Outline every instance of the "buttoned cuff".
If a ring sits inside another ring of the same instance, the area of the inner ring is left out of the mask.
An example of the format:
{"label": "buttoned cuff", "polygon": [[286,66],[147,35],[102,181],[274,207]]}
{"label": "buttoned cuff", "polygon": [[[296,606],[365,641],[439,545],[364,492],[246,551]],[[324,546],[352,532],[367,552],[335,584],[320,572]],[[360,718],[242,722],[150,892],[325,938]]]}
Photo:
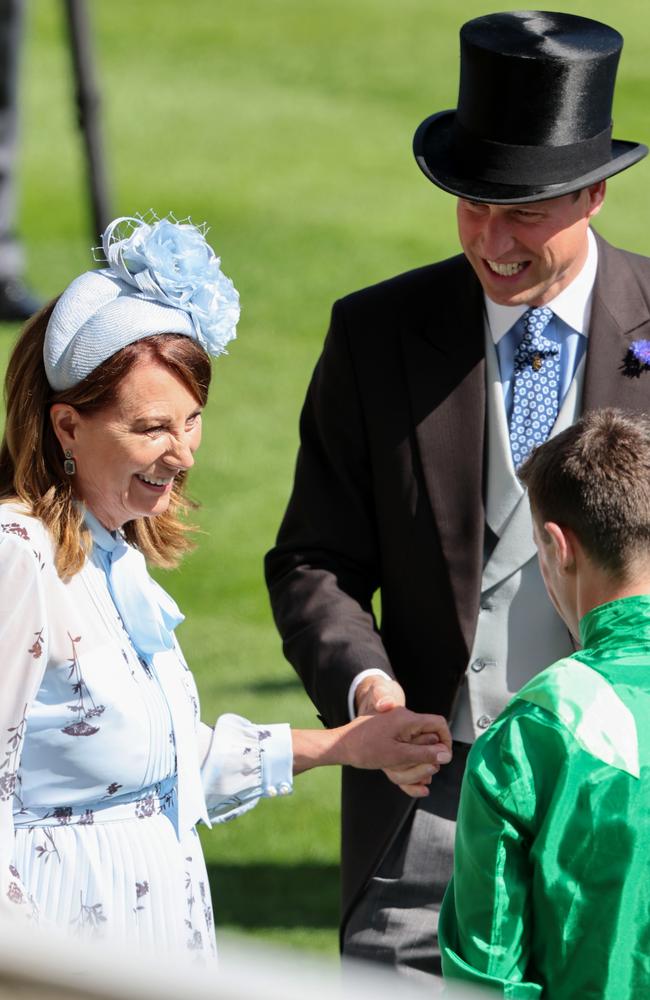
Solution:
{"label": "buttoned cuff", "polygon": [[201,769],[201,775],[210,821],[222,822],[230,819],[254,807],[259,798],[290,794],[293,786],[293,754],[290,728],[288,724],[259,725],[228,712],[217,720],[206,756]]}
{"label": "buttoned cuff", "polygon": [[274,724],[260,728],[260,732],[266,735],[260,746],[262,770],[262,795],[266,797],[273,797],[277,795],[289,795],[293,789],[293,751],[290,725],[286,724]]}

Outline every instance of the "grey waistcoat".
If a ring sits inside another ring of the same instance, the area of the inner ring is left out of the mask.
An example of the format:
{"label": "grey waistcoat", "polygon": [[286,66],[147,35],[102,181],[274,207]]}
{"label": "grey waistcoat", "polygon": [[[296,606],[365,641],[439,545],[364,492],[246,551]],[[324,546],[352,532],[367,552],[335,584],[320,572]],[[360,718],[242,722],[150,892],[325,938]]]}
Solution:
{"label": "grey waistcoat", "polygon": [[[452,733],[455,739],[470,743],[487,727],[524,683],[551,663],[575,650],[568,630],[553,608],[547,596],[538,566],[532,534],[532,522],[527,494],[516,477],[511,456],[507,421],[495,347],[490,333],[486,330],[487,413],[486,418],[488,469],[486,496],[486,522],[498,540],[485,564],[482,576],[480,609],[474,643],[464,681],[452,715]],[[577,369],[552,430],[551,437],[569,426],[579,417],[585,362],[584,356]]]}

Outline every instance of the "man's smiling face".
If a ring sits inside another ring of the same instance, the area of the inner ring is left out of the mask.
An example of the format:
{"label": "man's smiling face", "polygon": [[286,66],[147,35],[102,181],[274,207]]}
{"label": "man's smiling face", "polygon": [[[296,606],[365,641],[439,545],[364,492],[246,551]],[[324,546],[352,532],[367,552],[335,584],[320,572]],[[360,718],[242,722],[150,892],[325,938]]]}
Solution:
{"label": "man's smiling face", "polygon": [[599,210],[604,199],[605,185],[604,181],[583,190],[554,199],[517,205],[496,205],[459,199],[457,211],[459,237],[464,252],[475,271],[486,295],[495,302],[504,305],[541,306],[551,301],[577,276],[585,262],[588,250],[587,233],[589,221]]}

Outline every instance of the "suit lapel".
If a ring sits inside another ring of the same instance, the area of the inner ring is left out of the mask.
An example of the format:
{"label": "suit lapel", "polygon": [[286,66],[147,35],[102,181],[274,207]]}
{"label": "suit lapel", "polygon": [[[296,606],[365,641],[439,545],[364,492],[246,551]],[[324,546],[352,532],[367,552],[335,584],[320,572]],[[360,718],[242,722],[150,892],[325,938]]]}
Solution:
{"label": "suit lapel", "polygon": [[483,489],[483,465],[485,406],[485,367],[483,333],[483,300],[479,283],[464,258],[457,258],[456,267],[440,301],[430,301],[431,317],[418,329],[412,324],[403,329],[402,344],[414,428],[424,480],[433,512],[463,635],[469,649],[472,643],[478,613],[484,526]]}
{"label": "suit lapel", "polygon": [[514,510],[524,493],[524,489],[517,478],[512,461],[507,419],[503,398],[503,388],[500,377],[497,353],[490,333],[486,332],[485,344],[487,379],[487,439],[486,502],[486,521],[493,533],[500,538]]}
{"label": "suit lapel", "polygon": [[622,364],[630,344],[635,339],[650,339],[650,313],[647,302],[641,291],[639,281],[625,255],[598,237],[599,264],[594,290],[584,391],[583,411],[610,405],[633,411],[647,411],[650,407],[650,371],[637,378],[624,374]]}

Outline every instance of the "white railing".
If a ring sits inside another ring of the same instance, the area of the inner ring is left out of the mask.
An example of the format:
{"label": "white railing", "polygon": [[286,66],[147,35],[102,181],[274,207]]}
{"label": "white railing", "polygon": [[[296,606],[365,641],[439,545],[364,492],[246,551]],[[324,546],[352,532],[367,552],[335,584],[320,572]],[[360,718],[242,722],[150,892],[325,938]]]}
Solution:
{"label": "white railing", "polygon": [[[431,1000],[434,995],[430,985],[413,982],[382,967],[350,963],[342,972],[337,962],[308,958],[301,952],[292,952],[228,938],[221,941],[219,967],[208,971],[189,965],[180,966],[164,956],[154,962],[121,950],[117,953],[104,944],[47,933],[38,929],[2,921],[0,925],[0,1000],[425,1000]],[[445,989],[444,997],[456,1000],[470,1000],[479,996],[476,992]]]}

